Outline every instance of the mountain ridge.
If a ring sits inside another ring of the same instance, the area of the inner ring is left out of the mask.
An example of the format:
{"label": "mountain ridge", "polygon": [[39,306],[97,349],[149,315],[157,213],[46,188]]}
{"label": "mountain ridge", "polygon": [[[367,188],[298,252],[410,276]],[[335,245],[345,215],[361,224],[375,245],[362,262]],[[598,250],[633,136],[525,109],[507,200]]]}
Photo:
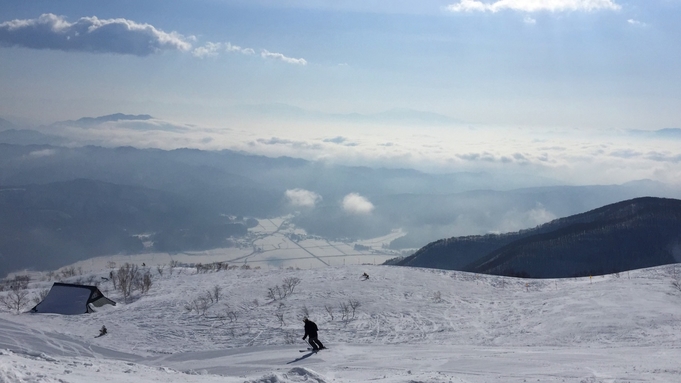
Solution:
{"label": "mountain ridge", "polygon": [[[408,257],[393,263],[401,266],[430,267],[487,274],[541,278],[555,278],[614,273],[640,268],[657,266],[681,261],[681,200],[651,197],[641,197],[608,205],[579,214],[557,219],[534,228],[511,233],[448,238],[430,243]],[[458,263],[448,258],[461,258]]]}

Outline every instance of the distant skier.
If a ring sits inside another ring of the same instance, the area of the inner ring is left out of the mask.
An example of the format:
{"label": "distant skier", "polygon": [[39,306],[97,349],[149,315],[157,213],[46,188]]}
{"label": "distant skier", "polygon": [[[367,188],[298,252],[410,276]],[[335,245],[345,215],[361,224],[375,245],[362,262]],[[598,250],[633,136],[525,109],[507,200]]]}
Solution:
{"label": "distant skier", "polygon": [[303,320],[304,324],[305,336],[301,339],[305,340],[309,335],[309,339],[308,341],[311,346],[313,351],[317,351],[325,348],[323,344],[318,340],[318,333],[317,335],[318,330],[317,325],[306,317]]}
{"label": "distant skier", "polygon": [[107,334],[107,329],[104,324],[100,329],[99,333],[98,337],[99,337],[103,336]]}
{"label": "distant skier", "polygon": [[361,277],[362,280],[365,281],[369,279],[369,275],[365,272]]}

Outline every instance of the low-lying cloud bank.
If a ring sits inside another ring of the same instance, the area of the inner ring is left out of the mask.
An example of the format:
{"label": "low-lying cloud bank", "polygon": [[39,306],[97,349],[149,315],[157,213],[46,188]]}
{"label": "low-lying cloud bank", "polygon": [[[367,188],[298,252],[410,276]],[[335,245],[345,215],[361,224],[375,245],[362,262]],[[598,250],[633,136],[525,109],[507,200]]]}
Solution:
{"label": "low-lying cloud bank", "polygon": [[[649,179],[675,184],[681,179],[681,152],[679,142],[681,129],[666,129],[654,131],[620,131],[596,132],[581,130],[552,131],[510,128],[453,126],[440,128],[430,127],[426,133],[415,133],[414,128],[379,124],[370,125],[324,123],[323,135],[318,133],[321,122],[289,124],[262,123],[237,119],[229,120],[218,126],[209,126],[174,122],[148,116],[129,116],[124,119],[94,118],[56,123],[41,129],[46,135],[57,136],[73,145],[130,146],[145,148],[173,149],[186,147],[207,150],[227,149],[274,157],[284,156],[344,165],[394,168],[410,168],[428,172],[463,172],[497,174],[511,181],[510,187],[538,186],[524,180],[541,178],[567,184],[617,184],[634,180]],[[289,196],[290,203],[303,205],[315,199],[298,191]],[[363,209],[353,209],[349,203],[348,212],[361,213]],[[45,141],[56,145],[61,143]]]}

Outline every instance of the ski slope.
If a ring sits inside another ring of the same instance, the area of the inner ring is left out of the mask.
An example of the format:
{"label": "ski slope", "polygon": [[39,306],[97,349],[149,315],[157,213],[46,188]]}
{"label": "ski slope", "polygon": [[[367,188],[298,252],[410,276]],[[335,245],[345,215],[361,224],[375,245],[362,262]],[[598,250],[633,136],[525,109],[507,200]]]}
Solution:
{"label": "ski slope", "polygon": [[[82,316],[14,314],[6,312],[0,313],[0,382],[249,382],[260,383],[317,382],[567,382],[681,382],[681,292],[670,283],[681,273],[681,264],[590,278],[550,280],[526,280],[438,270],[383,266],[355,265],[302,270],[237,269],[197,274],[196,268],[166,268],[161,276],[154,267],[153,285],[147,295],[135,295],[127,304],[108,282],[101,282],[100,289],[119,304]],[[302,339],[302,319],[306,311],[320,329],[320,339],[329,349],[318,353],[298,352],[307,346]],[[267,299],[268,288],[281,285],[287,277],[301,280],[292,294],[274,301]],[[202,310],[187,309],[219,285],[219,300]],[[341,305],[360,304],[346,318],[342,318]],[[36,290],[52,285],[49,281],[33,282],[29,288]],[[95,339],[102,324],[107,326],[109,334]],[[110,272],[103,269],[94,275],[97,281]],[[368,281],[359,280],[363,271],[371,275]]]}

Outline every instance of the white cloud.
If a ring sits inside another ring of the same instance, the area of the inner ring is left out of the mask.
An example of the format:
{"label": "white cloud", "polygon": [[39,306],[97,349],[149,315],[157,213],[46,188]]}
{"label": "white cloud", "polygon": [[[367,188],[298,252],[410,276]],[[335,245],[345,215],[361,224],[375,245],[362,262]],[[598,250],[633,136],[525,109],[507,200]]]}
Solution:
{"label": "white cloud", "polygon": [[223,43],[219,43],[207,42],[204,46],[194,49],[192,53],[195,56],[201,58],[216,56],[223,51],[231,53],[240,53],[248,55],[256,54],[252,48],[243,48],[237,45],[233,45],[229,42]]}
{"label": "white cloud", "polygon": [[231,52],[235,52],[250,55],[256,54],[255,53],[254,49],[250,48],[243,48],[239,46],[233,45],[231,43],[227,42],[225,46],[226,51]]}
{"label": "white cloud", "polygon": [[527,12],[550,11],[550,12],[573,11],[619,10],[622,7],[613,0],[499,0],[492,2],[485,2],[478,0],[460,0],[458,3],[447,6],[448,10],[454,12],[487,12],[496,12],[504,10],[511,10]]}
{"label": "white cloud", "polygon": [[350,214],[361,215],[367,214],[371,213],[374,209],[374,205],[366,198],[356,193],[350,193],[343,198],[342,205],[344,211]]}
{"label": "white cloud", "polygon": [[628,19],[627,22],[632,25],[637,26],[644,27],[648,25],[644,23],[634,19]]}
{"label": "white cloud", "polygon": [[298,207],[313,207],[322,200],[322,197],[318,194],[312,191],[297,188],[293,189],[286,190],[285,195],[291,205]]}
{"label": "white cloud", "polygon": [[283,61],[287,63],[301,65],[307,65],[307,61],[303,58],[295,59],[297,58],[291,58],[284,55],[280,53],[274,53],[263,49],[261,53],[262,58],[274,59]]}
{"label": "white cloud", "polygon": [[[255,55],[255,50],[251,48],[243,48],[237,45],[234,45],[229,42],[223,43],[219,43],[207,42],[206,44],[193,50],[192,53],[195,57],[202,58],[218,56],[221,52],[234,53],[239,53],[247,55]],[[280,53],[274,53],[263,49],[260,56],[265,59],[273,59],[282,61],[286,63],[301,65],[307,65],[307,61],[303,58],[297,59],[288,57]]]}
{"label": "white cloud", "polygon": [[42,149],[44,150],[39,150],[30,152],[29,155],[31,157],[37,158],[51,156],[55,155],[58,152],[54,149]]}
{"label": "white cloud", "polygon": [[527,14],[524,18],[524,23],[531,25],[537,24],[536,23],[536,19],[533,18],[528,15]]}
{"label": "white cloud", "polygon": [[221,43],[217,43],[208,42],[204,46],[194,49],[192,53],[195,56],[201,58],[216,56],[218,55],[222,45]]}
{"label": "white cloud", "polygon": [[143,24],[122,18],[112,19],[100,19],[94,16],[90,17],[83,17],[72,23],[68,22],[64,17],[52,14],[44,14],[35,19],[14,20],[0,23],[0,45],[9,46],[16,46],[35,49],[49,49],[67,51],[79,51],[97,53],[107,53],[128,54],[142,56],[153,54],[163,50],[189,51],[191,47],[191,37],[186,37],[175,32],[168,33],[158,29],[149,24]]}

